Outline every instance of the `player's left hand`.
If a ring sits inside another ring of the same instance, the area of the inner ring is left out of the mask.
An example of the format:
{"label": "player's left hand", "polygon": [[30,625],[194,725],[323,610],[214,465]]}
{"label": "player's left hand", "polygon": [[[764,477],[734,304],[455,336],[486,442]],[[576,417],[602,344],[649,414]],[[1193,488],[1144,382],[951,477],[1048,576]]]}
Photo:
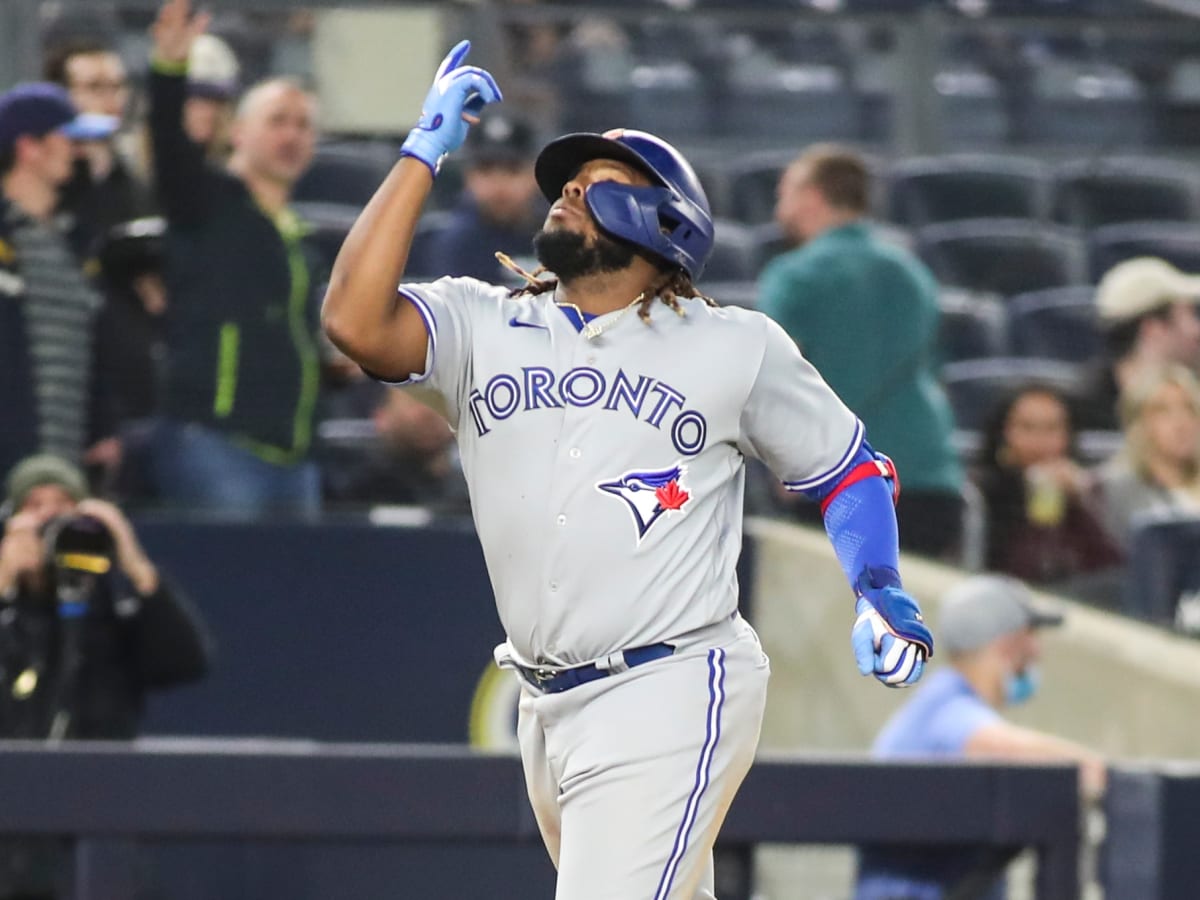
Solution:
{"label": "player's left hand", "polygon": [[402,145],[401,154],[414,157],[425,163],[436,174],[445,155],[459,148],[465,140],[469,125],[478,121],[478,114],[486,104],[502,101],[502,94],[492,75],[484,69],[462,64],[470,49],[470,42],[465,40],[458,43],[444,58],[435,75],[433,83],[424,101],[420,118]]}
{"label": "player's left hand", "polygon": [[933,642],[931,633],[925,624],[915,600],[897,584],[881,584],[875,572],[862,574],[856,586],[859,595],[856,605],[857,618],[852,631],[852,645],[860,674],[874,674],[877,680],[890,687],[906,687],[917,682],[921,677],[926,659],[932,656]]}

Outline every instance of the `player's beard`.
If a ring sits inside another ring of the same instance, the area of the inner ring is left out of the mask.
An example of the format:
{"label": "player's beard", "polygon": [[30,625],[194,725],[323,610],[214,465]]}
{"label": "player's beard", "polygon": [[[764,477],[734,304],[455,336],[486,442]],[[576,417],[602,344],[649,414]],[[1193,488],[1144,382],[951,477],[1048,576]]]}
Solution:
{"label": "player's beard", "polygon": [[637,252],[633,247],[598,234],[590,241],[582,234],[565,230],[541,230],[534,236],[533,243],[535,254],[540,263],[556,275],[561,282],[568,283],[579,278],[597,274],[620,271],[631,265]]}

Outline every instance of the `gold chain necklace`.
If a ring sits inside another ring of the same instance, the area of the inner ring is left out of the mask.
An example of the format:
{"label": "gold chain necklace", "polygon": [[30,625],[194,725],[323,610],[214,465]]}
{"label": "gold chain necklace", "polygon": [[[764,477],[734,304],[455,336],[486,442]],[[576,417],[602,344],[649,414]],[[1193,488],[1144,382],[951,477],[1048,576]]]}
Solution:
{"label": "gold chain necklace", "polygon": [[587,340],[592,340],[616,324],[628,311],[645,299],[644,291],[630,303],[619,311],[614,317],[603,323],[598,322],[599,317],[591,321],[587,321],[581,309],[575,304],[554,300],[556,305],[562,307],[568,307],[574,310],[584,325],[582,332]]}

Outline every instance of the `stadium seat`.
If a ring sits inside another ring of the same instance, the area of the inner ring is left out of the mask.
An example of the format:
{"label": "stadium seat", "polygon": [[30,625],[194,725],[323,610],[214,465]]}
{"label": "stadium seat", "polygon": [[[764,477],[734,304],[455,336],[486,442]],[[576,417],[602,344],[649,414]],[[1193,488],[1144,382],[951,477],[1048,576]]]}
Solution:
{"label": "stadium seat", "polygon": [[709,114],[711,107],[699,75],[691,65],[680,61],[652,64],[638,64],[631,73],[629,126],[658,134],[668,140],[677,142],[708,133],[711,129]]}
{"label": "stadium seat", "polygon": [[1159,138],[1166,146],[1195,146],[1200,139],[1200,58],[1194,56],[1177,61],[1172,68],[1163,87],[1162,105],[1159,110]]}
{"label": "stadium seat", "polygon": [[1103,336],[1098,324],[1094,298],[1095,289],[1090,286],[1077,286],[1033,292],[1016,296],[1008,300],[1009,331],[1013,352],[1019,356],[1040,357],[1070,362],[1087,362],[1099,358],[1103,350]]}
{"label": "stadium seat", "polygon": [[631,109],[630,91],[625,88],[618,90],[579,88],[562,88],[572,98],[571,102],[563,104],[562,115],[562,132],[603,132],[616,124],[630,121]]}
{"label": "stadium seat", "polygon": [[1142,147],[1150,141],[1152,121],[1144,88],[1130,72],[1109,63],[1052,59],[1035,66],[1030,94],[1020,108],[1017,137],[1021,142],[1082,147]]}
{"label": "stadium seat", "polygon": [[1189,224],[1174,222],[1140,222],[1102,226],[1092,231],[1088,238],[1089,271],[1091,280],[1096,283],[1108,270],[1121,261],[1140,256],[1152,256],[1164,259],[1182,270],[1193,273],[1200,272],[1200,224]]}
{"label": "stadium seat", "polygon": [[958,429],[977,431],[983,428],[1001,401],[1023,386],[1033,383],[1047,384],[1060,390],[1070,398],[1079,398],[1087,383],[1087,368],[1081,365],[1049,360],[1011,357],[949,362],[941,368],[941,379],[955,414]]}
{"label": "stadium seat", "polygon": [[728,220],[717,219],[714,224],[715,232],[715,243],[702,277],[711,281],[752,281],[757,277],[761,262],[760,249],[754,230],[748,226]]}
{"label": "stadium seat", "polygon": [[994,296],[950,289],[941,292],[939,297],[940,315],[938,346],[940,359],[944,362],[1006,356],[1008,348],[1006,315],[1003,302]]}
{"label": "stadium seat", "polygon": [[311,202],[330,203],[364,207],[391,170],[398,157],[398,147],[384,142],[346,142],[322,145],[318,147],[311,166],[296,184],[293,199],[297,202]]}
{"label": "stadium seat", "polygon": [[826,140],[854,140],[860,136],[859,98],[840,70],[831,65],[775,65],[766,68],[754,67],[739,77],[736,73],[725,86],[722,101],[718,106],[718,128],[722,134],[745,140],[763,139],[801,141]]}
{"label": "stadium seat", "polygon": [[917,231],[917,252],[944,285],[1008,295],[1047,288],[1085,283],[1087,271],[1084,243],[1073,230],[1028,220],[1004,219],[973,219],[927,226]]}
{"label": "stadium seat", "polygon": [[951,155],[947,156],[908,159],[894,164],[889,178],[888,217],[893,221],[913,227],[958,220],[985,218],[1044,219],[1049,181],[1049,170],[1045,165],[1030,159],[985,155]]}
{"label": "stadium seat", "polygon": [[1195,167],[1155,159],[1112,158],[1100,160],[1071,162],[1060,166],[1055,175],[1053,194],[1053,213],[1055,220],[1068,225],[1089,229],[1109,224],[1136,221],[1183,221],[1196,218],[1200,207],[1197,195],[1199,173]]}
{"label": "stadium seat", "polygon": [[724,169],[723,176],[725,184],[724,209],[720,214],[744,223],[755,225],[771,222],[773,218],[778,184],[783,171],[797,155],[797,151],[786,151],[749,155],[738,159]]}
{"label": "stadium seat", "polygon": [[1122,599],[1124,610],[1130,615],[1200,637],[1200,518],[1153,519],[1148,517],[1133,529]]}
{"label": "stadium seat", "polygon": [[404,274],[404,279],[410,281],[431,280],[447,273],[435,271],[432,259],[432,246],[439,233],[446,228],[453,215],[448,209],[425,213],[419,220],[410,250]]}
{"label": "stadium seat", "polygon": [[761,269],[775,257],[790,250],[795,249],[796,245],[792,240],[785,236],[779,226],[774,221],[755,226],[751,226],[758,249],[758,256]]}
{"label": "stadium seat", "polygon": [[1008,142],[1011,128],[1008,110],[1008,102],[1002,85],[993,75],[976,65],[956,60],[948,64],[933,77],[933,85],[939,101],[940,110],[941,138],[944,146],[956,148],[994,147]]}

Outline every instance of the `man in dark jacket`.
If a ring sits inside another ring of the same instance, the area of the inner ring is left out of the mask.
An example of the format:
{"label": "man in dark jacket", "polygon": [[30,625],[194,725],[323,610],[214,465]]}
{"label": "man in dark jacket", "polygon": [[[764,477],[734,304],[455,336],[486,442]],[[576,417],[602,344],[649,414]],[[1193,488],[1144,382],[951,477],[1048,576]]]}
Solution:
{"label": "man in dark jacket", "polygon": [[81,234],[57,215],[60,188],[72,174],[73,139],[95,139],[111,131],[112,123],[78,116],[65,91],[57,85],[29,82],[0,95],[0,471],[6,471],[21,457],[37,451],[52,452],[76,462],[111,461],[111,432],[96,371],[96,325],[103,301],[93,284]]}
{"label": "man in dark jacket", "polygon": [[167,314],[168,365],[165,404],[169,423],[156,456],[160,494],[178,505],[253,516],[268,513],[311,515],[319,510],[319,473],[309,454],[320,375],[316,329],[315,266],[302,241],[306,229],[288,205],[293,185],[310,163],[315,143],[315,103],[312,96],[290,81],[275,79],[251,87],[239,105],[232,133],[234,152],[224,169],[207,164],[203,149],[188,138],[183,127],[189,49],[205,24],[202,16],[192,19],[185,0],[172,0],[164,6],[154,27],[154,55],[150,77],[150,118],[158,196],[168,221],[165,270],[169,302]]}
{"label": "man in dark jacket", "polygon": [[[6,508],[10,511],[0,541],[0,738],[129,740],[137,735],[147,691],[200,678],[208,669],[208,638],[196,615],[169,584],[143,550],[130,523],[115,505],[89,497],[81,470],[62,459],[44,453],[22,461],[8,476]],[[53,840],[6,840],[0,843],[0,898],[52,898],[68,862],[66,848]]]}

